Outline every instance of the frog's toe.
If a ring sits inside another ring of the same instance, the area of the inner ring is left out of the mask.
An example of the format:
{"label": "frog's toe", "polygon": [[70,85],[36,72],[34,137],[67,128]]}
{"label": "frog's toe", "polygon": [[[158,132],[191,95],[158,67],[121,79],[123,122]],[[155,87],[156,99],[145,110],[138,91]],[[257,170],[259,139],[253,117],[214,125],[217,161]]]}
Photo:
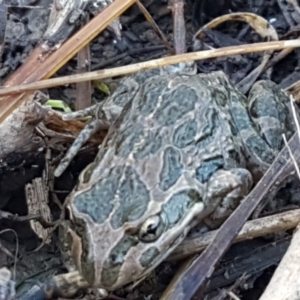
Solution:
{"label": "frog's toe", "polygon": [[207,198],[211,205],[213,205],[216,207],[213,213],[208,217],[209,223],[208,225],[213,228],[218,227],[236,208],[239,204],[242,199],[250,192],[253,182],[251,173],[247,169],[239,168],[234,168],[229,170],[220,170],[215,173],[211,178],[208,187]]}
{"label": "frog's toe", "polygon": [[22,300],[33,299],[39,300],[52,299],[55,297],[61,297],[70,298],[72,297],[82,290],[89,288],[90,286],[77,271],[58,275],[53,277],[47,282],[40,286],[35,285],[33,288],[26,292],[26,294],[22,296]]}
{"label": "frog's toe", "polygon": [[67,113],[62,116],[62,119],[66,121],[69,120],[76,119],[80,119],[85,118],[90,116],[94,116],[94,113],[97,108],[98,104],[97,104],[83,110],[79,110],[71,113]]}

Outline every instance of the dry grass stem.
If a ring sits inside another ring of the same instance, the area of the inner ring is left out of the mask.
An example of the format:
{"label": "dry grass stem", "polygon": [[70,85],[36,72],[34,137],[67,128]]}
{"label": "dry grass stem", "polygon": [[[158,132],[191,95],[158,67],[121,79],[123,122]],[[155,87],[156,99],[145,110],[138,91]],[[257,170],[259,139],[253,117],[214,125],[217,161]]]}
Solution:
{"label": "dry grass stem", "polygon": [[142,3],[138,0],[136,0],[136,3],[139,8],[143,14],[146,19],[152,27],[154,31],[158,36],[161,40],[164,45],[169,51],[172,54],[174,54],[174,51],[172,47],[163,33],[158,26],[155,21],[147,10]]}
{"label": "dry grass stem", "polygon": [[33,83],[4,88],[0,90],[0,96],[8,94],[17,93],[33,90],[36,90],[54,87],[68,84],[101,79],[130,74],[143,70],[161,67],[182,62],[187,62],[197,60],[202,60],[212,58],[256,52],[275,50],[287,48],[295,48],[300,47],[300,40],[296,40],[278,41],[258,43],[226,47],[218,49],[209,50],[183,54],[162,58],[120,67],[85,73],[45,80]]}
{"label": "dry grass stem", "polygon": [[[251,239],[269,234],[276,233],[288,230],[296,227],[299,222],[300,218],[300,209],[297,209],[275,215],[257,219],[249,221],[245,224],[239,233],[235,241],[238,242],[246,240]],[[202,234],[198,237],[190,238],[185,239],[182,244],[178,246],[170,256],[168,260],[177,260],[182,259],[201,252],[212,242],[218,231],[219,230],[215,230],[204,234]]]}
{"label": "dry grass stem", "polygon": [[[44,60],[34,56],[34,62],[33,60],[34,71],[30,72],[26,77],[21,77],[13,84],[11,80],[9,86],[24,83],[36,82],[38,80],[49,78],[64,65],[77,53],[99,34],[101,32],[114,20],[132,5],[136,0],[116,0],[97,16],[76,33],[57,50]],[[12,97],[5,97],[0,100],[0,124],[17,108],[27,101],[29,94],[27,93]],[[27,69],[28,73],[30,68]]]}
{"label": "dry grass stem", "polygon": [[[298,227],[294,233],[291,243],[288,249],[276,270],[269,284],[263,294],[259,300],[297,300],[299,299],[300,289],[299,279],[300,277],[300,263],[299,265],[300,257],[300,231]],[[299,220],[299,216],[297,219]]]}

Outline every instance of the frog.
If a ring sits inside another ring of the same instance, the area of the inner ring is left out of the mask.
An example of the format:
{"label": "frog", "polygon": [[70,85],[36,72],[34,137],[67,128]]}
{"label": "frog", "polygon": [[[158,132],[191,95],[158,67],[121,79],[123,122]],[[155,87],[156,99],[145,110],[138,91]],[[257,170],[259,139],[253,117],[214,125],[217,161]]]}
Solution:
{"label": "frog", "polygon": [[[161,74],[127,78],[117,91],[104,102],[82,112],[71,114],[71,118],[91,114],[95,117],[89,126],[89,133],[109,125],[108,133],[95,158],[80,174],[77,184],[66,200],[70,222],[65,240],[76,267],[69,275],[60,275],[55,284],[61,284],[64,295],[76,285],[99,288],[111,291],[143,279],[172,253],[195,225],[204,222],[212,227],[227,218],[249,192],[254,184],[259,180],[284,145],[282,133],[289,138],[294,132],[289,109],[289,99],[272,81],[260,80],[254,84],[247,97],[239,92],[221,70],[206,74]],[[88,135],[85,131],[82,136],[85,142]]]}

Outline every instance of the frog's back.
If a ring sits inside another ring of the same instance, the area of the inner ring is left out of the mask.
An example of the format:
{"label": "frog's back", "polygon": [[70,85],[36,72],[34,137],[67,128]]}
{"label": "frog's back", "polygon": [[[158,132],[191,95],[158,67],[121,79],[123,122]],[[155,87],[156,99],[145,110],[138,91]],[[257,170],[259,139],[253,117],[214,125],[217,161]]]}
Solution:
{"label": "frog's back", "polygon": [[200,184],[204,184],[217,169],[222,168],[243,167],[245,163],[242,153],[242,144],[239,137],[235,131],[228,109],[226,88],[213,84],[204,75],[190,76],[166,76],[157,76],[146,80],[135,97],[129,105],[130,109],[125,108],[123,113],[116,123],[108,139],[109,150],[102,153],[99,167],[102,171],[96,172],[98,177],[104,171],[118,166],[119,168],[130,167],[137,175],[149,190],[156,191],[163,198],[168,194],[172,194],[174,190],[183,188],[180,178],[188,173],[190,177],[196,177]]}

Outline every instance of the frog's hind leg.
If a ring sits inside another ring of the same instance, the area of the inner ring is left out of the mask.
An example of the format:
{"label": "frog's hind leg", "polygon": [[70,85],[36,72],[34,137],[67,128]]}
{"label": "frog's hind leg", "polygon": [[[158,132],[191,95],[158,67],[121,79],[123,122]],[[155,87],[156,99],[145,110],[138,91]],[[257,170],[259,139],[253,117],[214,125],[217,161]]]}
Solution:
{"label": "frog's hind leg", "polygon": [[64,172],[70,163],[77,154],[82,146],[88,141],[91,136],[95,133],[102,127],[103,123],[101,120],[95,119],[88,123],[85,127],[80,133],[72,145],[68,150],[66,154],[56,169],[54,173],[55,176],[58,177]]}
{"label": "frog's hind leg", "polygon": [[[288,141],[290,139],[295,130],[294,122],[291,110],[291,103],[289,98],[274,82],[266,80],[260,80],[254,84],[249,93],[247,106],[250,117],[258,131],[268,148],[272,151],[272,155],[265,155],[267,152],[259,151],[265,156],[261,156],[261,160],[260,164],[262,167],[265,160],[268,164],[262,169],[265,173],[266,170],[273,161],[275,157],[284,146],[283,133]],[[257,218],[265,207],[273,201],[277,193],[281,188],[285,187],[288,182],[294,179],[294,175],[290,175],[281,182],[276,183],[261,201],[255,210],[252,217]],[[258,158],[260,153],[254,151],[259,148],[251,148]],[[299,115],[299,111],[297,111],[297,118]]]}
{"label": "frog's hind leg", "polygon": [[268,145],[275,151],[280,151],[284,145],[282,135],[285,134],[288,140],[294,132],[294,124],[290,108],[290,101],[288,96],[282,92],[278,86],[274,82],[266,80],[260,80],[255,83],[249,92],[248,101],[248,111],[250,116],[256,127]]}

